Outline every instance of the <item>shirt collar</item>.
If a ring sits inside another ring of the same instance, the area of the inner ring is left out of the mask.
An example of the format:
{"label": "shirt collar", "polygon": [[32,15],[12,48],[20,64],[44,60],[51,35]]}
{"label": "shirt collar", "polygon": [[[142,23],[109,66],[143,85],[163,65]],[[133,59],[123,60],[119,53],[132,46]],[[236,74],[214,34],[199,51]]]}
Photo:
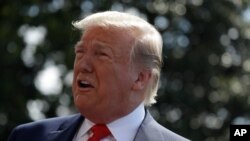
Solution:
{"label": "shirt collar", "polygon": [[95,125],[95,124],[86,118],[85,118],[78,132],[79,134],[80,132],[80,136],[78,137],[84,136],[86,133],[87,135],[87,133],[90,129],[91,127]]}
{"label": "shirt collar", "polygon": [[[142,102],[139,106],[130,113],[127,115],[112,122],[108,124],[107,125],[107,126],[115,139],[118,141],[132,141],[134,138],[137,132],[137,131],[141,124],[143,120],[145,115],[144,105]],[[95,123],[92,122],[86,118],[85,119],[80,128],[78,132],[80,135],[81,136],[85,135]]]}
{"label": "shirt collar", "polygon": [[107,126],[116,140],[119,141],[132,141],[134,138],[137,132],[137,131],[141,124],[144,118],[145,114],[144,106],[142,102],[136,109],[127,115],[108,124],[107,125]]}

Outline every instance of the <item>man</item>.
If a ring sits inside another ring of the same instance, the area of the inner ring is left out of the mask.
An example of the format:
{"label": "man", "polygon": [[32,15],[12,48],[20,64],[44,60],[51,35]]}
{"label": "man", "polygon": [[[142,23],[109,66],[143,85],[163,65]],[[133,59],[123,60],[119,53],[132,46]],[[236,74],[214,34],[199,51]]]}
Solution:
{"label": "man", "polygon": [[154,27],[145,21],[138,17],[123,13],[110,11],[93,14],[78,22],[72,24],[83,32],[81,39],[75,46],[75,55],[73,85],[72,89],[75,104],[81,114],[44,120],[19,126],[11,134],[9,141],[103,141],[185,141],[186,139],[174,133],[160,125],[154,120],[144,106],[148,106],[155,102],[154,98],[156,95],[160,74],[160,70],[162,62],[162,40],[160,35]]}

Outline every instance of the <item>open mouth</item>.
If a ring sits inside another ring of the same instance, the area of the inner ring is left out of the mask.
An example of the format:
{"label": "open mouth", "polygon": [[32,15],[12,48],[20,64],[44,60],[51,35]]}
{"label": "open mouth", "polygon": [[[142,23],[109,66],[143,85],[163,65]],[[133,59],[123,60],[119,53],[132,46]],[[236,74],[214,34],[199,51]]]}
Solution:
{"label": "open mouth", "polygon": [[87,81],[80,81],[80,79],[78,82],[78,86],[81,88],[94,88],[93,85],[92,85]]}

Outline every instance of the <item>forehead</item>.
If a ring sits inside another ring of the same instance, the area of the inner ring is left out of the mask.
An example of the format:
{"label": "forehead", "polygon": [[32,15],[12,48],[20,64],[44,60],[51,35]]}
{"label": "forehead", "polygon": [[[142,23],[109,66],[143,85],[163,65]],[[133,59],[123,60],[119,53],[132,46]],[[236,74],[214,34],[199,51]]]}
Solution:
{"label": "forehead", "polygon": [[127,48],[131,46],[134,40],[131,35],[130,35],[128,31],[120,29],[105,27],[91,27],[89,28],[83,32],[83,34],[81,38],[81,42],[82,41],[86,43],[92,42],[94,41],[101,42],[105,44],[113,46],[125,48],[123,47],[126,46],[126,48]]}

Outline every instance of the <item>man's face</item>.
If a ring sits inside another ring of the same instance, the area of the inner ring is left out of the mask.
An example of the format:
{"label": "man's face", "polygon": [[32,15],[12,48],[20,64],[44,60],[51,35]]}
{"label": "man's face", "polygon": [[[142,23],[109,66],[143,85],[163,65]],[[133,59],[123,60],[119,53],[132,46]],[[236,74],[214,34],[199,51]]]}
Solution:
{"label": "man's face", "polygon": [[112,120],[112,118],[118,117],[128,110],[133,106],[134,102],[138,100],[131,91],[133,83],[136,78],[136,72],[131,68],[130,57],[131,45],[133,41],[130,36],[129,36],[123,32],[119,32],[111,29],[106,30],[100,27],[96,27],[88,30],[82,36],[80,41],[76,44],[75,49],[76,57],[75,55],[74,70],[73,91],[74,101],[76,106],[82,114],[91,120],[99,122]]}

